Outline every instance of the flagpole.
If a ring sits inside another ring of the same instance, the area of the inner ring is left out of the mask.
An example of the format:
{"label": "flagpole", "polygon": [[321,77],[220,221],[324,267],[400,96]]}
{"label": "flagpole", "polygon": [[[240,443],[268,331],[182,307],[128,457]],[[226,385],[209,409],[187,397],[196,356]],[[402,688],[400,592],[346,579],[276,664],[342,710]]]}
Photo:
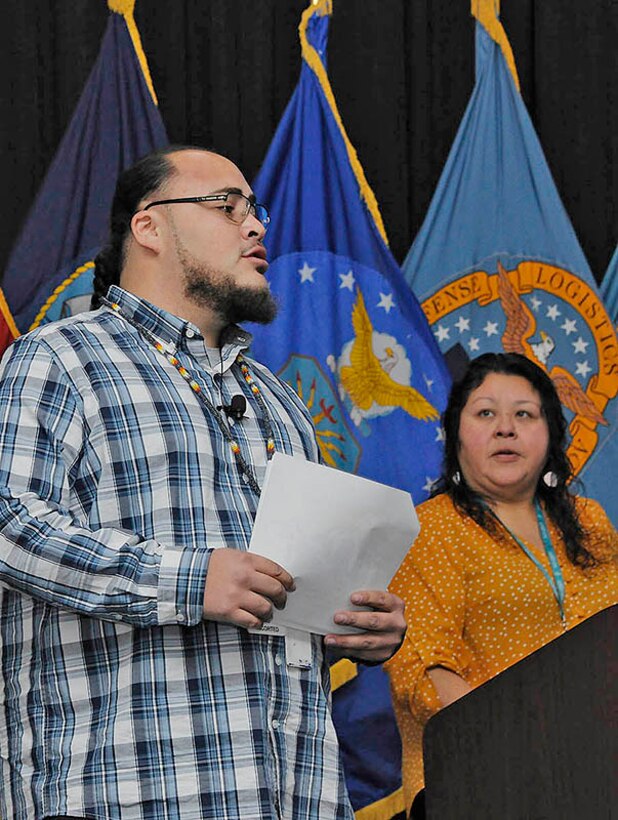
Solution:
{"label": "flagpole", "polygon": [[384,242],[388,247],[388,240],[384,225],[376,198],[366,178],[356,151],[350,141],[340,116],[329,79],[321,59],[314,47],[309,43],[306,32],[309,21],[313,15],[317,14],[321,16],[332,14],[333,0],[311,0],[309,7],[303,12],[298,30],[300,40],[302,57],[314,73],[320,84],[341,134],[345,145],[350,164],[356,177],[362,197]]}

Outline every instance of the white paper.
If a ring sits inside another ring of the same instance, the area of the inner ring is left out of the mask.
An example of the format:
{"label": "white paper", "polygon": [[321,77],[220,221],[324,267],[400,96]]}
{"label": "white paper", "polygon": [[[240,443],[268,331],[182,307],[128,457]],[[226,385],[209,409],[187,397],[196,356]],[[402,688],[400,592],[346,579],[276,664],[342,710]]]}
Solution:
{"label": "white paper", "polygon": [[350,604],[349,595],[359,589],[385,589],[417,535],[420,528],[410,495],[406,492],[296,457],[276,453],[269,463],[256,517],[249,550],[278,562],[295,578],[296,590],[288,595],[285,610],[274,610],[273,620],[265,626],[265,632],[277,625],[320,634],[355,632],[350,626],[337,626],[332,619],[335,611],[361,609]]}

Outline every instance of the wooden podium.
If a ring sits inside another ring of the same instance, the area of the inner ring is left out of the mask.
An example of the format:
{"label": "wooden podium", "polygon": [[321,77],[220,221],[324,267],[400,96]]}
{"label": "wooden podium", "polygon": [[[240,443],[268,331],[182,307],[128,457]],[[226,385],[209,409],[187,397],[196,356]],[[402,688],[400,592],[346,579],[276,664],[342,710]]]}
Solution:
{"label": "wooden podium", "polygon": [[595,615],[435,715],[426,726],[424,744],[427,820],[618,820],[618,604]]}

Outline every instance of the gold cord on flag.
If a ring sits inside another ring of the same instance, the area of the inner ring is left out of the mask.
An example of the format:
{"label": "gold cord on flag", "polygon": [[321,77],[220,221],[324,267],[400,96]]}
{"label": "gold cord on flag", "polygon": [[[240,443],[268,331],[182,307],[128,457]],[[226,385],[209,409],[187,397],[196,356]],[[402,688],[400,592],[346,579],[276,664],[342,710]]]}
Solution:
{"label": "gold cord on flag", "polygon": [[483,26],[491,38],[500,46],[505,60],[513,78],[514,83],[518,91],[520,91],[520,85],[513,53],[507,36],[503,26],[498,17],[500,9],[500,0],[471,0],[471,13]]}
{"label": "gold cord on flag", "polygon": [[365,177],[364,172],[356,152],[349,139],[340,116],[329,79],[320,57],[314,48],[309,44],[306,34],[307,27],[310,19],[315,13],[321,16],[332,14],[332,0],[313,0],[308,8],[303,12],[298,30],[303,58],[316,76],[321,86],[344,141],[350,163],[359,185],[361,195],[384,242],[388,245],[388,240],[376,198]]}
{"label": "gold cord on flag", "polygon": [[137,57],[147,86],[155,105],[159,105],[154,88],[147,61],[142,45],[140,36],[134,18],[134,14],[135,0],[107,0],[108,7],[111,11],[119,14],[124,17],[134,48]]}
{"label": "gold cord on flag", "polygon": [[78,267],[56,287],[52,293],[45,302],[34,319],[28,330],[33,330],[39,326],[47,313],[48,310],[62,292],[66,289],[85,272],[95,267],[94,261],[88,261]]}

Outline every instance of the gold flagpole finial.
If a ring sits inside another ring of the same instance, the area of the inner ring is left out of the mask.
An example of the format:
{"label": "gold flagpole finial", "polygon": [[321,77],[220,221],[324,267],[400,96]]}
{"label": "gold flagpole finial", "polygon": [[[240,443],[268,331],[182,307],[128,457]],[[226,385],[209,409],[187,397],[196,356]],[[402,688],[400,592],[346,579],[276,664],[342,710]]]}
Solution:
{"label": "gold flagpole finial", "polygon": [[135,0],[107,0],[108,8],[113,11],[122,15],[134,15]]}

